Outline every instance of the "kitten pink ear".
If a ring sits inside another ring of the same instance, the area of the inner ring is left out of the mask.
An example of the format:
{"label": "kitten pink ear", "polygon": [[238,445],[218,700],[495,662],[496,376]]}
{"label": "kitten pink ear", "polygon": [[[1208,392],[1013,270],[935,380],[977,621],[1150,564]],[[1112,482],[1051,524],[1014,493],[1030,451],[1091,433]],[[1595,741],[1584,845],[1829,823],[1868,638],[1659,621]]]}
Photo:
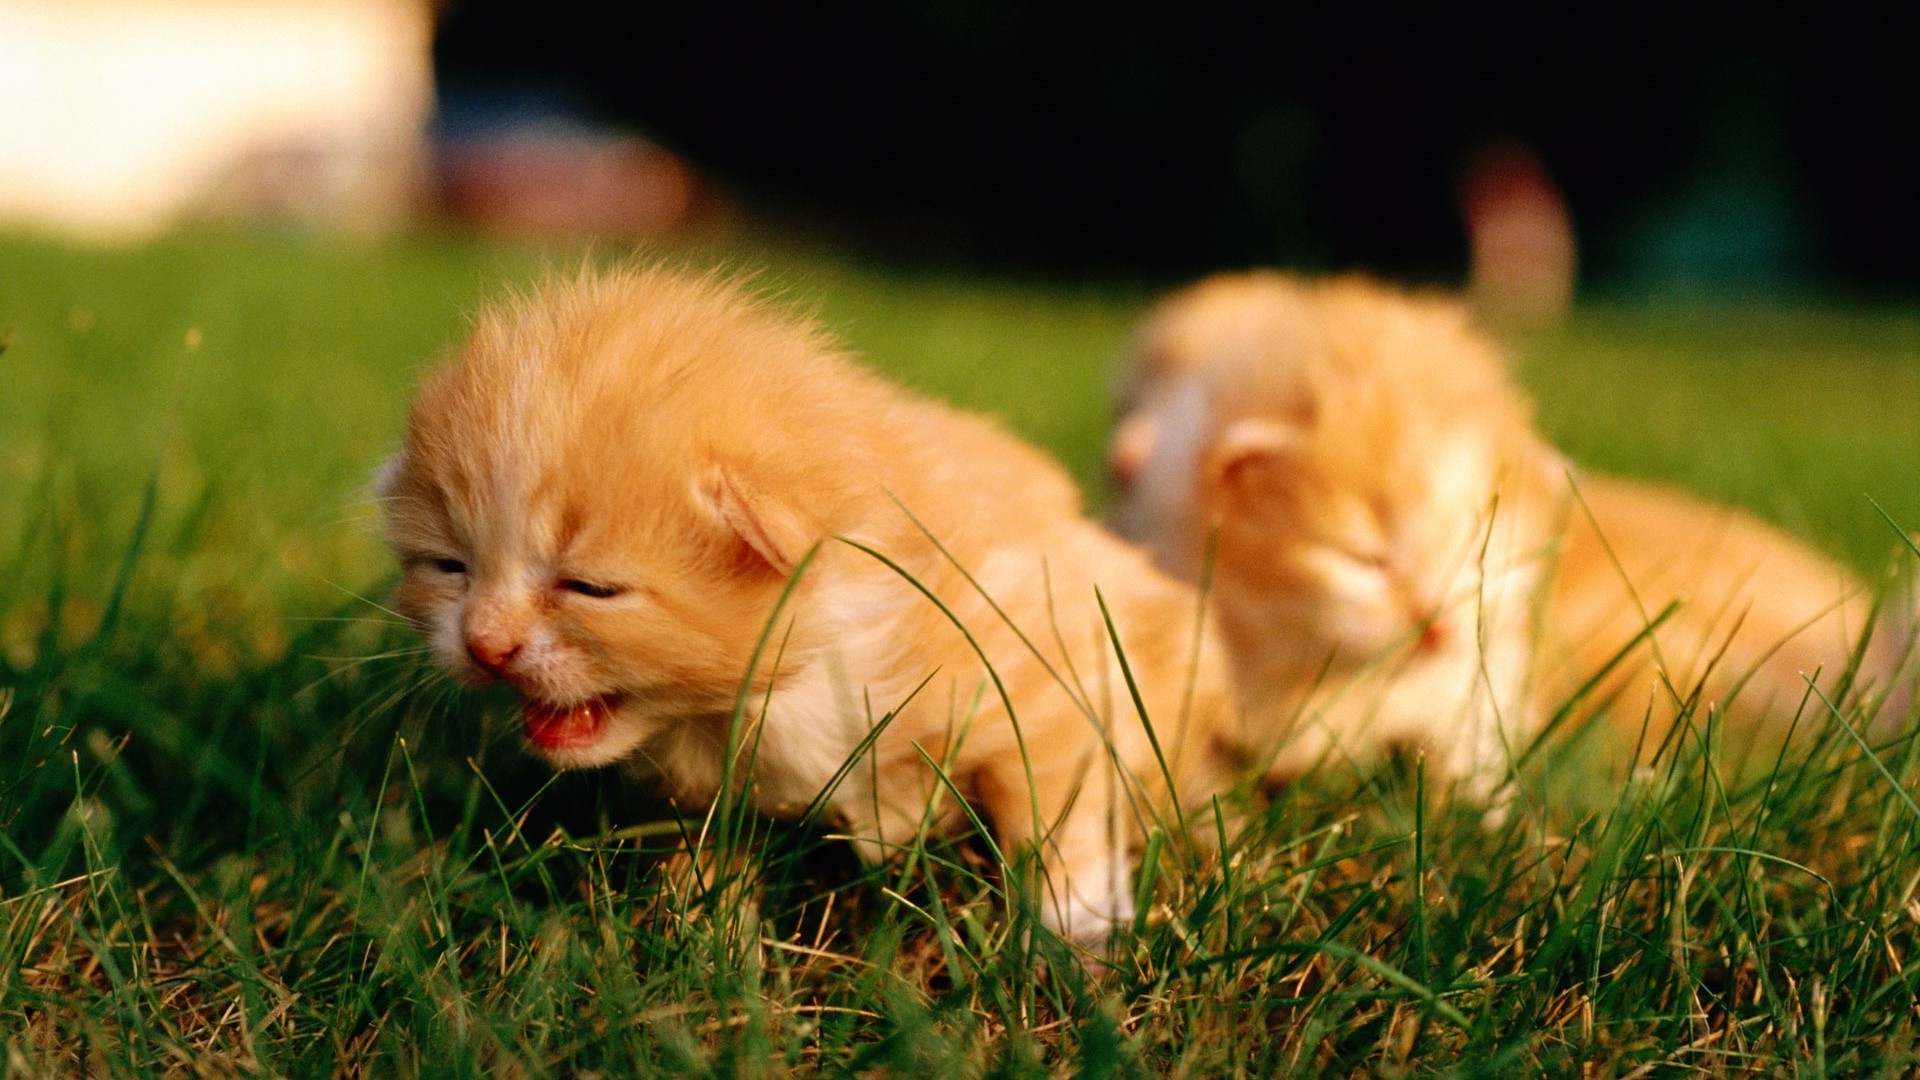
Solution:
{"label": "kitten pink ear", "polygon": [[375,498],[383,499],[392,498],[408,465],[405,450],[400,450],[389,457],[376,469],[369,488]]}
{"label": "kitten pink ear", "polygon": [[1295,427],[1264,419],[1237,420],[1227,426],[1216,441],[1208,456],[1208,475],[1213,482],[1226,492],[1241,496],[1256,496],[1271,483],[1301,440],[1300,431]]}
{"label": "kitten pink ear", "polygon": [[741,480],[736,473],[718,464],[706,468],[695,480],[695,498],[719,524],[736,535],[750,556],[781,577],[791,574],[810,546],[818,539],[819,530],[795,508]]}

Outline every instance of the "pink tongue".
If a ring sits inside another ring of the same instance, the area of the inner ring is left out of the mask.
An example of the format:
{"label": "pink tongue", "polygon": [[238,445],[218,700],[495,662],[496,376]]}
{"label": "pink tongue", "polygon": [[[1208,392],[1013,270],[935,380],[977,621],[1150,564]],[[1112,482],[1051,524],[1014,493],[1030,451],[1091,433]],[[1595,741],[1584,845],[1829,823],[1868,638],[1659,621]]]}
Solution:
{"label": "pink tongue", "polygon": [[523,723],[527,738],[537,746],[548,749],[578,747],[596,742],[607,719],[608,704],[605,698],[596,698],[563,709],[531,701],[523,702]]}

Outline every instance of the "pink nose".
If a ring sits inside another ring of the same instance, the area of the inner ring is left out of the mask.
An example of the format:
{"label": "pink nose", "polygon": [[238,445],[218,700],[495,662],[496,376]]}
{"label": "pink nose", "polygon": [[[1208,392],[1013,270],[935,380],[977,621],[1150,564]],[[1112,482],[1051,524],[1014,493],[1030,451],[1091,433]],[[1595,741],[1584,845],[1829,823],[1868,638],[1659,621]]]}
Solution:
{"label": "pink nose", "polygon": [[506,675],[506,669],[521,649],[521,643],[517,641],[506,641],[473,634],[467,638],[466,643],[468,654],[480,668],[497,677]]}

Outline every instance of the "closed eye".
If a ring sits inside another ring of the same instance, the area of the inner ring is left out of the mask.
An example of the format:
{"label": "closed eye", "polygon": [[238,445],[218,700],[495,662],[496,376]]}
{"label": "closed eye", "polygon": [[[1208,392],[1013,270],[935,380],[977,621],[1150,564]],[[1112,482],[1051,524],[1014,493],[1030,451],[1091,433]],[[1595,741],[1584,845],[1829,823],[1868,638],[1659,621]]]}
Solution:
{"label": "closed eye", "polygon": [[564,579],[557,584],[560,589],[593,598],[602,599],[614,597],[626,591],[623,587],[618,586],[593,583],[577,579]]}
{"label": "closed eye", "polygon": [[460,560],[442,557],[428,560],[433,567],[442,573],[453,575],[464,575],[467,571],[466,564]]}
{"label": "closed eye", "polygon": [[1328,541],[1325,546],[1343,558],[1372,570],[1387,570],[1391,561],[1389,554],[1383,551]]}

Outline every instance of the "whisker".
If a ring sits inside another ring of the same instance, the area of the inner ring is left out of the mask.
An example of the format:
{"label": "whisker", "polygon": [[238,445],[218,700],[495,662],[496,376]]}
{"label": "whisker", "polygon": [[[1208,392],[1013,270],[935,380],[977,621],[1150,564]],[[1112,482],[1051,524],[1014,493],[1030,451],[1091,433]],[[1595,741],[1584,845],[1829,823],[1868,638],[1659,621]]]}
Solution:
{"label": "whisker", "polygon": [[377,602],[357,591],[330,579],[321,578],[324,583],[350,597],[406,623],[412,626],[412,621],[400,613]]}

